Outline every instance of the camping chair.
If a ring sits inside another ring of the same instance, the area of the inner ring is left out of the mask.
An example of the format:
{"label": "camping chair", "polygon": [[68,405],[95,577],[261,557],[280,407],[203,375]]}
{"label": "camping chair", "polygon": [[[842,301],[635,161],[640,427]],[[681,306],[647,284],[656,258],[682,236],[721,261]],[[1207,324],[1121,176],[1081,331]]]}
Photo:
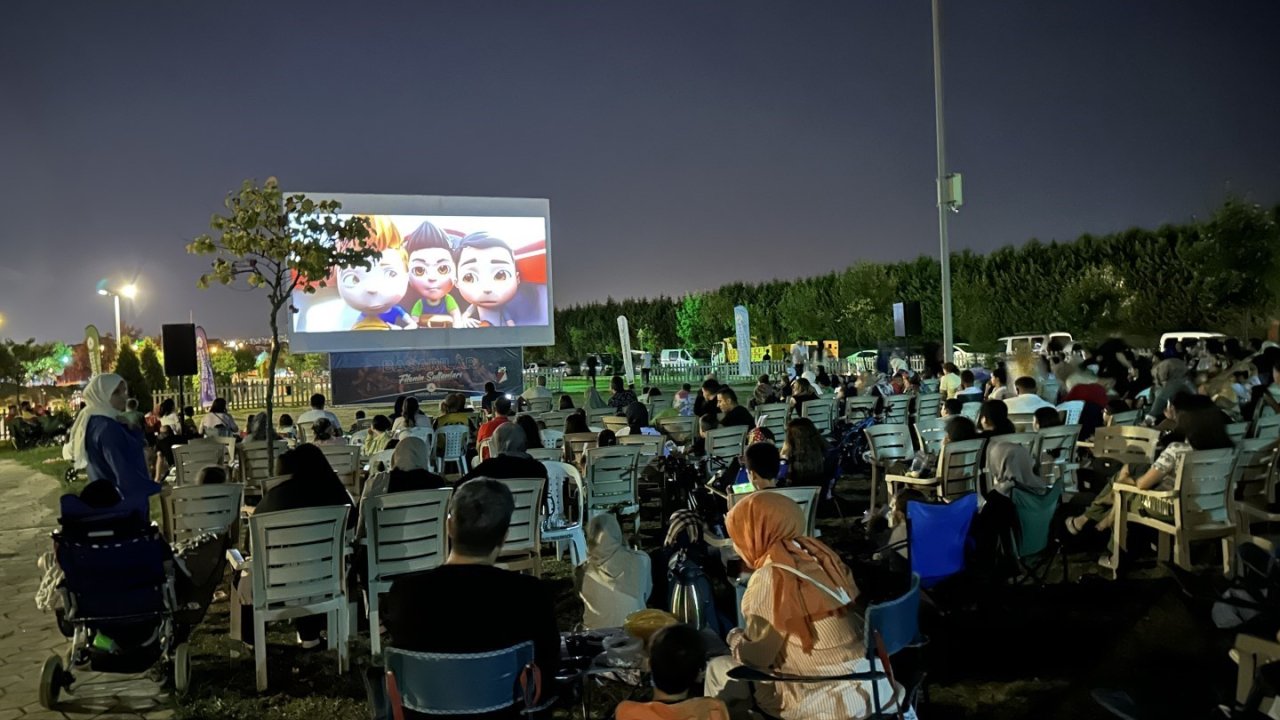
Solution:
{"label": "camping chair", "polygon": [[832,433],[834,409],[832,401],[824,397],[803,403],[801,412],[801,416],[810,419],[821,436],[825,439],[830,439]]}
{"label": "camping chair", "polygon": [[713,475],[718,471],[726,468],[737,458],[741,455],[744,441],[748,427],[720,427],[706,433],[705,443],[708,472]]}
{"label": "camping chair", "polygon": [[444,563],[448,552],[446,522],[452,489],[435,489],[381,494],[367,499],[361,508],[367,533],[364,541],[368,567],[367,599],[371,652],[375,659],[381,652],[379,597],[390,590],[394,578],[435,568]]}
{"label": "camping chair", "polygon": [[938,418],[940,414],[942,399],[942,395],[939,393],[928,392],[917,395],[914,414],[914,419],[916,422]]}
{"label": "camping chair", "polygon": [[[912,571],[910,587],[905,594],[888,601],[869,605],[865,611],[863,637],[867,646],[867,657],[878,656],[881,652],[891,660],[903,650],[922,647],[928,640],[920,634],[919,621],[919,610],[921,598],[921,577]],[[924,680],[923,663],[917,662],[913,664],[920,669],[907,681],[903,678],[899,668],[896,679],[903,685],[908,707],[914,707],[916,698]]]}
{"label": "camping chair", "polygon": [[173,446],[175,480],[174,485],[180,487],[193,482],[200,469],[207,466],[224,466],[226,451],[224,445],[215,441],[207,441]]}
{"label": "camping chair", "polygon": [[927,453],[936,453],[940,452],[942,441],[946,436],[946,419],[938,417],[922,417],[916,421],[914,426],[917,449]]}
{"label": "camping chair", "polygon": [[1232,505],[1239,533],[1246,536],[1251,534],[1253,522],[1280,523],[1280,514],[1273,505],[1275,496],[1276,460],[1280,449],[1275,439],[1253,438],[1241,441],[1237,446],[1239,452],[1233,470],[1232,484],[1234,489]]}
{"label": "camping chair", "polygon": [[788,417],[788,405],[784,403],[768,403],[756,406],[755,410],[757,421],[757,426],[769,429],[773,434],[775,438],[784,438]]}
{"label": "camping chair", "polygon": [[1063,493],[1075,493],[1077,489],[1077,472],[1079,465],[1075,460],[1076,447],[1082,429],[1081,425],[1064,425],[1041,429],[1037,434],[1039,438],[1032,452],[1033,462],[1039,463],[1041,476],[1053,483],[1063,485]]}
{"label": "camping chair", "polygon": [[518,571],[532,569],[535,577],[542,578],[541,554],[542,498],[547,481],[541,478],[523,478],[519,479],[501,479],[497,481],[508,486],[514,498],[514,507],[507,534],[500,549],[497,564],[509,570]]}
{"label": "camping chair", "polygon": [[1254,421],[1249,437],[1254,438],[1260,438],[1275,439],[1280,438],[1280,414],[1264,416]]}
{"label": "camping chair", "polygon": [[949,503],[934,503],[911,501],[907,502],[908,541],[910,563],[913,573],[920,577],[921,587],[930,588],[965,569],[965,552],[970,526],[977,512],[978,498],[977,493],[970,493]]}
{"label": "camping chair", "polygon": [[1009,552],[1021,567],[1024,579],[1032,579],[1042,585],[1055,559],[1060,553],[1063,560],[1063,581],[1069,577],[1067,564],[1068,560],[1059,540],[1053,532],[1053,521],[1063,493],[1063,484],[1056,483],[1042,496],[1018,487],[1012,488],[1010,497],[1015,507],[1019,527],[1017,532],[1011,532]]}
{"label": "camping chair", "polygon": [[[348,665],[349,614],[345,574],[345,550],[346,520],[350,507],[319,507],[254,514],[249,521],[253,557],[242,560],[236,552],[228,553],[233,572],[249,572],[251,577],[254,636],[254,653],[257,691],[264,692],[268,686],[266,651],[268,637],[265,628],[267,622],[324,614],[328,617],[328,642],[338,650],[339,674],[345,673]],[[241,605],[246,603],[238,589],[243,583],[232,583],[231,626],[238,633]]]}
{"label": "camping chair", "polygon": [[450,462],[456,466],[460,475],[464,475],[470,470],[467,458],[467,444],[470,438],[470,430],[467,425],[458,425],[447,425],[439,430],[439,434],[444,437],[444,445],[439,468],[443,476]]}
{"label": "camping chair", "polygon": [[845,401],[845,413],[844,418],[846,423],[852,424],[874,415],[880,398],[876,396],[866,395],[858,395],[860,396],[848,397]]}
{"label": "camping chair", "polygon": [[[1112,510],[1114,514],[1112,568],[1118,568],[1119,551],[1126,546],[1128,524],[1133,522],[1159,531],[1159,549],[1162,559],[1168,556],[1170,537],[1173,541],[1173,563],[1182,569],[1191,570],[1190,543],[1202,540],[1222,540],[1224,573],[1230,575],[1236,527],[1229,511],[1232,473],[1236,450],[1228,448],[1219,450],[1192,451],[1185,453],[1179,461],[1174,489],[1166,491],[1140,489],[1133,485],[1113,484],[1114,501]],[[1126,507],[1129,495],[1171,500],[1173,519],[1169,521],[1142,512],[1140,507],[1131,510]]]}
{"label": "camping chair", "polygon": [[1084,401],[1077,400],[1060,403],[1056,408],[1060,412],[1065,413],[1063,420],[1063,424],[1068,425],[1075,425],[1080,424],[1080,418],[1085,406]]}
{"label": "camping chair", "polygon": [[909,395],[890,395],[885,398],[883,424],[901,424],[906,425],[910,419],[910,408],[913,397]]}
{"label": "camping chair", "polygon": [[931,478],[912,478],[902,475],[886,475],[885,480],[891,496],[895,485],[912,485],[922,489],[929,488],[940,500],[947,501],[978,491],[981,472],[981,461],[986,440],[982,438],[957,442],[949,442],[943,449],[940,455],[936,475]]}
{"label": "camping chair", "polygon": [[331,467],[353,498],[359,498],[361,494],[361,476],[360,447],[351,445],[319,445],[320,449],[326,457]]}
{"label": "camping chair", "polygon": [[905,463],[912,457],[914,450],[910,432],[906,424],[879,424],[864,428],[864,433],[868,442],[871,468],[870,509],[874,511],[877,506],[878,480],[881,475],[887,475],[888,468],[895,463]]}
{"label": "camping chair", "polygon": [[640,507],[638,497],[638,476],[637,466],[641,448],[634,446],[614,446],[587,450],[586,507],[588,517],[605,512],[615,512],[622,517],[635,515],[635,533],[639,535],[640,521]]}
{"label": "camping chair", "polygon": [[195,485],[168,488],[161,494],[164,535],[171,544],[186,541],[204,534],[228,532],[233,545],[239,541],[238,532],[231,532],[239,516],[243,501],[244,486],[236,483]]}
{"label": "camping chair", "polygon": [[[576,567],[585,562],[587,555],[585,535],[586,502],[587,494],[581,475],[573,464],[557,461],[542,461],[548,472],[547,496],[542,521],[541,542],[554,544],[556,560],[560,559],[563,547],[567,546],[571,563]],[[572,518],[567,514],[566,485],[571,485],[575,511]]]}
{"label": "camping chair", "polygon": [[392,647],[386,648],[386,691],[393,719],[403,720],[405,709],[423,714],[446,716],[480,716],[518,706],[521,716],[542,709],[551,702],[542,705],[540,672],[554,673],[556,669],[540,669],[534,664],[534,643],[527,641],[511,647],[494,651],[471,653],[433,653],[408,651]]}

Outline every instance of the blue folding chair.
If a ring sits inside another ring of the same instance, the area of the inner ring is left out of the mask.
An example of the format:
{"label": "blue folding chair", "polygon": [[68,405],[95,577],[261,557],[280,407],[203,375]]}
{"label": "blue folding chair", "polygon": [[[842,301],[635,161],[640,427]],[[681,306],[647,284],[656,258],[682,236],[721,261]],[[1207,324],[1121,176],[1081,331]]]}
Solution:
{"label": "blue folding chair", "polygon": [[[891,658],[906,648],[922,646],[925,641],[919,630],[919,613],[921,594],[921,577],[913,572],[909,590],[901,596],[886,602],[869,605],[865,613],[864,636],[867,647],[867,656],[872,662],[873,670],[876,658]],[[893,678],[904,685],[907,706],[914,706],[916,693],[923,682],[923,672],[913,672],[909,682],[903,680],[900,672],[894,674],[886,661],[885,667]],[[878,695],[874,700],[879,708]]]}
{"label": "blue folding chair", "polygon": [[396,720],[404,720],[404,709],[431,715],[467,715],[489,713],[517,707],[525,714],[540,711],[550,705],[550,700],[541,705],[541,672],[534,663],[534,647],[532,642],[525,642],[505,649],[474,653],[441,653],[409,651],[390,647],[385,649],[386,687],[392,717]]}
{"label": "blue folding chair", "polygon": [[971,524],[977,512],[978,499],[976,494],[971,493],[945,504],[930,503],[911,501],[907,503],[908,539],[912,571],[921,578],[921,587],[929,588],[965,569],[965,551]]}

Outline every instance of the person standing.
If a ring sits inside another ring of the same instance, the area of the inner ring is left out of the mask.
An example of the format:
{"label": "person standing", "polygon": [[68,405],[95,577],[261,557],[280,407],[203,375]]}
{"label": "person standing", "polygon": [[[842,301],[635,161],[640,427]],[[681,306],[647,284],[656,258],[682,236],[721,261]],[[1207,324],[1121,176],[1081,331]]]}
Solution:
{"label": "person standing", "polygon": [[592,390],[596,388],[596,384],[598,363],[598,359],[596,355],[592,354],[587,356],[587,372]]}
{"label": "person standing", "polygon": [[90,482],[106,479],[115,485],[123,499],[122,505],[145,520],[149,520],[149,497],[161,491],[160,485],[152,481],[145,460],[145,439],[140,429],[132,428],[118,420],[126,407],[128,396],[127,382],[117,374],[101,374],[91,379],[84,393],[85,406],[77,416],[70,432],[70,447],[75,468],[87,468]]}
{"label": "person standing", "polygon": [[808,355],[806,346],[802,343],[798,341],[792,346],[792,359],[796,378],[800,378],[803,374]]}
{"label": "person standing", "polygon": [[648,351],[643,351],[641,358],[641,363],[642,383],[645,387],[649,387],[652,364],[652,353]]}

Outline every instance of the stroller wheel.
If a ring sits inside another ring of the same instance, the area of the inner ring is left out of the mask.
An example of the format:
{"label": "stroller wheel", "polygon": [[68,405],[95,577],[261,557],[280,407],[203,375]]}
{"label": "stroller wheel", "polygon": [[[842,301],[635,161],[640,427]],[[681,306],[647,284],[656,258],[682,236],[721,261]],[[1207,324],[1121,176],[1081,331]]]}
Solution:
{"label": "stroller wheel", "polygon": [[189,688],[190,680],[190,654],[189,645],[185,642],[177,645],[174,652],[173,670],[174,674],[174,685],[177,695],[184,695]]}
{"label": "stroller wheel", "polygon": [[72,467],[65,470],[64,478],[67,483],[74,483],[78,478],[78,472],[76,468]]}
{"label": "stroller wheel", "polygon": [[52,710],[57,703],[62,689],[67,683],[61,660],[58,656],[51,656],[45,661],[41,676],[39,690],[39,701],[44,708]]}

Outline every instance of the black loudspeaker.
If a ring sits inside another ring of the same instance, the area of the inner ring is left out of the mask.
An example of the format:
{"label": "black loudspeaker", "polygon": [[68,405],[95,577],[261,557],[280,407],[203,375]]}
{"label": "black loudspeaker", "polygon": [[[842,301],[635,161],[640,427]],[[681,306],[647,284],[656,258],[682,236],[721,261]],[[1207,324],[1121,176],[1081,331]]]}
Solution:
{"label": "black loudspeaker", "polygon": [[195,326],[191,324],[164,324],[162,328],[162,342],[164,358],[164,370],[167,377],[194,376],[198,374],[196,356],[196,345]]}
{"label": "black loudspeaker", "polygon": [[922,325],[920,303],[916,301],[907,301],[893,304],[893,309],[895,333],[896,337],[918,336],[922,334]]}

